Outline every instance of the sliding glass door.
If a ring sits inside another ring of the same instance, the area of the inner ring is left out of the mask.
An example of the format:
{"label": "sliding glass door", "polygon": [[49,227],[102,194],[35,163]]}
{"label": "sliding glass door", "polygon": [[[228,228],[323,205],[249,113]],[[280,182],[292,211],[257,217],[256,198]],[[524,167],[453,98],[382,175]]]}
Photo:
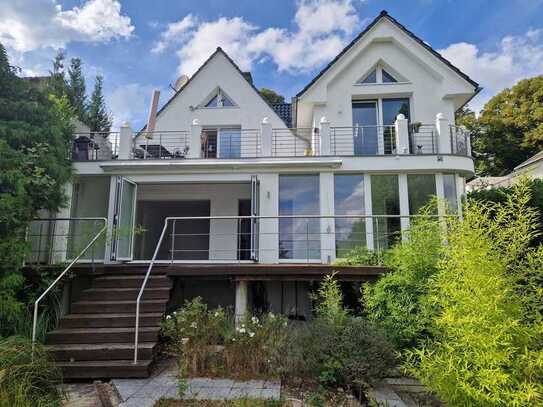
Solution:
{"label": "sliding glass door", "polygon": [[367,155],[374,155],[378,154],[378,116],[377,101],[352,102],[353,129],[354,156]]}

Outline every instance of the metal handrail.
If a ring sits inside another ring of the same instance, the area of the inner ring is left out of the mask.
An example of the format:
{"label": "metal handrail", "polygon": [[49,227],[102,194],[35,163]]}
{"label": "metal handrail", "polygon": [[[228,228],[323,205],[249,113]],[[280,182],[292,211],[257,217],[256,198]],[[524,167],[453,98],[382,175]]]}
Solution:
{"label": "metal handrail", "polygon": [[[137,365],[138,357],[139,333],[139,324],[140,304],[146,285],[156,261],[157,256],[165,236],[169,221],[184,220],[239,220],[286,219],[350,219],[355,218],[359,219],[388,218],[400,219],[405,218],[437,218],[456,217],[457,215],[446,214],[438,215],[427,215],[416,214],[412,215],[257,215],[237,216],[233,215],[217,216],[197,216],[175,217],[166,217],[164,221],[164,225],[154,252],[138,294],[136,301],[135,329],[134,344],[134,356],[133,363]],[[172,254],[171,262],[173,262],[173,249]],[[379,227],[377,221],[377,228]]]}
{"label": "metal handrail", "polygon": [[88,218],[41,218],[35,220],[42,221],[75,221],[80,220],[85,221],[89,221],[93,220],[98,221],[103,221],[104,225],[82,251],[70,263],[63,271],[36,300],[34,304],[32,338],[32,356],[34,353],[36,338],[36,334],[38,311],[38,307],[39,303],[47,294],[62,278],[71,268],[86,252],[98,239],[103,234],[107,228],[107,219],[103,217],[90,217]]}

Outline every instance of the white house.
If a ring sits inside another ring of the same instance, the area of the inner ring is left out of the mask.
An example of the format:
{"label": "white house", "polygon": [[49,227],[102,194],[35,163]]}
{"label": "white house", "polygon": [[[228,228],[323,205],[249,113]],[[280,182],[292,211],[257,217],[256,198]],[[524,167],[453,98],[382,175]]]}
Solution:
{"label": "white house", "polygon": [[[108,236],[115,236],[93,253],[93,258],[104,263],[104,270],[150,264],[156,249],[156,267],[166,267],[179,277],[169,301],[178,304],[185,298],[201,294],[210,304],[232,305],[240,315],[248,308],[283,312],[295,317],[306,317],[309,311],[308,282],[331,268],[330,264],[354,247],[363,246],[376,251],[388,246],[409,227],[410,217],[434,195],[447,200],[452,208],[460,211],[460,201],[465,189],[465,179],[475,174],[468,133],[454,124],[455,113],[480,91],[478,85],[384,11],[332,61],[288,105],[270,106],[260,95],[250,79],[222,49],[218,48],[190,79],[181,82],[176,92],[139,132],[127,125],[108,137],[114,148],[112,156],[73,161],[77,176],[71,190],[72,204],[62,215],[66,217],[105,217],[108,221]],[[368,269],[353,273],[353,279],[365,279]]]}

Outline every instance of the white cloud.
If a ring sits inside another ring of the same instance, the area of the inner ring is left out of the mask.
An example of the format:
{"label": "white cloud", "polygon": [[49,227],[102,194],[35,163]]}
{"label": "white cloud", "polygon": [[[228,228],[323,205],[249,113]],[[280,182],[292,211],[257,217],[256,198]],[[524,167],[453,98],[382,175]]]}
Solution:
{"label": "white cloud", "polygon": [[118,128],[125,122],[129,122],[135,130],[145,123],[143,123],[148,112],[153,87],[148,85],[143,85],[136,83],[128,83],[130,84],[121,85],[117,87],[110,93],[106,95],[107,105],[110,110],[114,115],[114,119],[113,128]]}
{"label": "white cloud", "polygon": [[543,29],[527,31],[524,35],[516,36],[506,36],[498,43],[495,52],[481,52],[476,45],[464,42],[452,44],[446,48],[439,51],[443,56],[468,75],[483,86],[484,90],[470,105],[477,113],[491,97],[503,89],[512,85],[521,79],[543,74]]}
{"label": "white cloud", "polygon": [[261,29],[240,17],[227,18],[223,17],[213,21],[203,21],[190,14],[177,22],[168,25],[153,48],[154,53],[160,53],[172,48],[176,49],[179,60],[179,73],[193,74],[219,45],[236,61],[242,70],[249,70],[255,62],[265,58],[271,58],[280,71],[304,71],[312,69],[333,57],[340,51],[361,23],[353,5],[353,0],[300,0],[293,23],[294,30],[273,27]]}
{"label": "white cloud", "polygon": [[75,7],[69,10],[63,10],[61,5],[55,0],[20,0],[18,1],[6,1],[0,2],[0,40],[7,48],[19,53],[23,53],[47,47],[60,48],[73,41],[92,42],[105,42],[117,38],[127,38],[131,36],[134,28],[129,17],[122,15],[120,2],[116,0],[86,0],[81,7]]}

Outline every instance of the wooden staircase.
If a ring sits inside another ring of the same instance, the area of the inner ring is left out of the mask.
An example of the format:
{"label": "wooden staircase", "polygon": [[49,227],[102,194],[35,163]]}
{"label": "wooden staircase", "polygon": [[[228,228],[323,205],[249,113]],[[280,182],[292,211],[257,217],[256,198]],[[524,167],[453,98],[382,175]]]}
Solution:
{"label": "wooden staircase", "polygon": [[140,304],[140,324],[138,354],[138,364],[133,364],[136,299],[144,277],[142,273],[121,273],[97,276],[92,280],[91,287],[83,291],[79,299],[71,304],[71,313],[62,318],[57,329],[46,335],[46,348],[62,370],[65,379],[128,378],[137,378],[148,377],[159,335],[160,325],[169,298],[172,282],[166,275],[157,273],[150,276]]}

